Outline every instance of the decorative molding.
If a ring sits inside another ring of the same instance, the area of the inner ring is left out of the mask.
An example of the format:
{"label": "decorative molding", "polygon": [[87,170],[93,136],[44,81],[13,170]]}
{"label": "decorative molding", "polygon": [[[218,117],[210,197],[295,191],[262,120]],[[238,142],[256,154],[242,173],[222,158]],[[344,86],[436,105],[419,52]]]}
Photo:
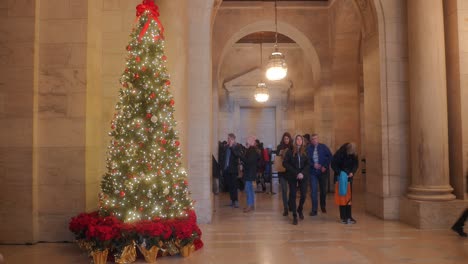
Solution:
{"label": "decorative molding", "polygon": [[359,11],[359,12],[361,19],[362,29],[363,35],[363,39],[369,38],[378,33],[377,26],[378,26],[377,19],[373,2],[370,2],[374,0],[354,0],[355,5]]}

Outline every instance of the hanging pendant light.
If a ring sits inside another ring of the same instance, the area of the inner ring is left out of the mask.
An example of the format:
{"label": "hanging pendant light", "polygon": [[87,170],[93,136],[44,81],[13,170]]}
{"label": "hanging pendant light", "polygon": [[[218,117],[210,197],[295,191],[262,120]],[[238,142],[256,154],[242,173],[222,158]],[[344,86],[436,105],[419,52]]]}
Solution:
{"label": "hanging pendant light", "polygon": [[265,82],[259,82],[255,90],[254,96],[256,101],[262,103],[268,101],[269,97],[269,94],[268,89]]}
{"label": "hanging pendant light", "polygon": [[269,57],[269,61],[267,65],[266,77],[269,80],[275,81],[280,80],[286,77],[287,73],[287,65],[285,60],[285,56],[278,50],[278,41],[277,18],[277,1],[275,0],[275,44],[274,46],[275,50]]}
{"label": "hanging pendant light", "polygon": [[[257,85],[257,86],[254,93],[254,97],[256,101],[262,103],[268,101],[269,97],[269,94],[268,89],[266,83],[261,80]],[[259,35],[261,36],[260,43],[260,59],[261,63],[260,70],[264,69],[263,68],[262,57],[262,36],[263,32]]]}
{"label": "hanging pendant light", "polygon": [[[268,93],[268,89],[265,82],[264,84],[263,80],[261,80],[257,85],[257,86],[254,93],[255,101],[260,102],[258,103],[263,103],[269,100],[267,99],[270,98],[270,94]],[[260,32],[260,72],[263,68],[263,55],[262,48],[263,36],[263,32]]]}

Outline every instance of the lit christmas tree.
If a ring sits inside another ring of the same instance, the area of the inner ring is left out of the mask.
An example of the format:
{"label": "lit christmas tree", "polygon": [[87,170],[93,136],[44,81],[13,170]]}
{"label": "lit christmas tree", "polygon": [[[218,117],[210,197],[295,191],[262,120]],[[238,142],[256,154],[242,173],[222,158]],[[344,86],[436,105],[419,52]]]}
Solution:
{"label": "lit christmas tree", "polygon": [[110,134],[112,138],[108,151],[107,167],[108,171],[101,182],[100,207],[100,215],[113,215],[125,222],[134,222],[142,220],[155,220],[173,218],[179,218],[188,216],[188,211],[193,209],[193,203],[189,196],[187,175],[180,162],[181,155],[174,117],[174,100],[170,92],[171,85],[165,64],[167,59],[164,53],[164,29],[158,18],[158,9],[152,0],[144,0],[142,4],[137,7],[137,22],[131,34],[131,39],[127,48],[128,54],[126,67],[121,79],[122,88],[119,93],[119,102],[115,105],[116,112],[112,121]]}

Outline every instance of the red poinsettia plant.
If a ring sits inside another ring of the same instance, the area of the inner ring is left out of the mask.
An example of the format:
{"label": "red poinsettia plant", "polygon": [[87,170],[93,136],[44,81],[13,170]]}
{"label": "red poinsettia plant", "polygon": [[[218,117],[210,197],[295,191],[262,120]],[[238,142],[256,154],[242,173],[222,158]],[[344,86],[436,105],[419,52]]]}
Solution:
{"label": "red poinsettia plant", "polygon": [[188,218],[184,219],[180,219],[173,221],[169,223],[173,230],[173,235],[176,240],[179,241],[179,246],[181,247],[189,245],[194,244],[196,240],[200,240],[196,242],[200,249],[201,245],[202,246],[200,238],[201,236],[201,231],[196,223],[196,214],[192,211],[188,211]]}
{"label": "red poinsettia plant", "polygon": [[136,242],[141,246],[145,247],[148,251],[151,247],[156,246],[161,247],[162,243],[170,238],[172,231],[170,227],[166,225],[159,221],[140,221],[135,227],[136,238]]}
{"label": "red poinsettia plant", "polygon": [[72,218],[69,224],[69,229],[74,233],[76,240],[87,242],[86,250],[92,251],[108,249],[114,252],[121,252],[124,247],[130,244],[134,241],[148,250],[153,246],[164,247],[173,243],[180,247],[193,244],[196,250],[200,249],[203,245],[201,238],[202,233],[196,222],[196,216],[194,211],[187,211],[188,217],[186,218],[164,220],[142,221],[131,223],[125,223],[113,216],[100,216],[98,212],[84,213]]}
{"label": "red poinsettia plant", "polygon": [[86,233],[88,229],[89,226],[94,225],[99,221],[99,215],[97,211],[96,212],[86,213],[82,213],[72,218],[69,224],[69,230],[75,235],[75,239],[78,240],[86,239]]}
{"label": "red poinsettia plant", "polygon": [[112,248],[113,244],[113,240],[119,240],[122,236],[122,231],[127,227],[124,227],[123,223],[119,221],[116,217],[113,216],[101,217],[97,222],[96,222],[89,225],[86,234],[86,239],[92,243],[92,250],[103,250],[107,248]]}

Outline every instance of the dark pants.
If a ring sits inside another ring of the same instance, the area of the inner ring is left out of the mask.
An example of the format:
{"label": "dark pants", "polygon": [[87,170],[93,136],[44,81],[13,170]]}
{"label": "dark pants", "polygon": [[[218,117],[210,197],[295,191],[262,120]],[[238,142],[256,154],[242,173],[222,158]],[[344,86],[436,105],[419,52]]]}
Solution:
{"label": "dark pants", "polygon": [[[298,217],[297,216],[297,212],[302,212],[303,210],[303,206],[306,198],[307,186],[307,180],[305,176],[302,180],[296,180],[298,179],[292,177],[288,177],[289,189],[289,207],[293,214],[294,218]],[[299,206],[296,207],[296,199],[297,187],[299,187],[300,193],[300,197]]]}
{"label": "dark pants", "polygon": [[327,181],[328,183],[328,174],[327,172],[323,173],[319,170],[313,169],[314,170],[310,177],[311,194],[312,206],[312,212],[317,212],[318,210],[318,190],[320,190],[320,205],[321,209],[325,209],[326,207]]}
{"label": "dark pants", "polygon": [[464,228],[463,227],[465,222],[468,218],[468,208],[466,208],[464,212],[456,222],[454,225],[454,227]]}
{"label": "dark pants", "polygon": [[278,173],[279,180],[281,188],[281,192],[283,205],[284,210],[287,211],[288,209],[288,182],[286,173],[280,172],[282,173]]}
{"label": "dark pants", "polygon": [[238,191],[239,185],[238,178],[238,174],[226,172],[225,175],[225,180],[227,181],[228,189],[230,194],[230,198],[232,202],[238,201]]}

